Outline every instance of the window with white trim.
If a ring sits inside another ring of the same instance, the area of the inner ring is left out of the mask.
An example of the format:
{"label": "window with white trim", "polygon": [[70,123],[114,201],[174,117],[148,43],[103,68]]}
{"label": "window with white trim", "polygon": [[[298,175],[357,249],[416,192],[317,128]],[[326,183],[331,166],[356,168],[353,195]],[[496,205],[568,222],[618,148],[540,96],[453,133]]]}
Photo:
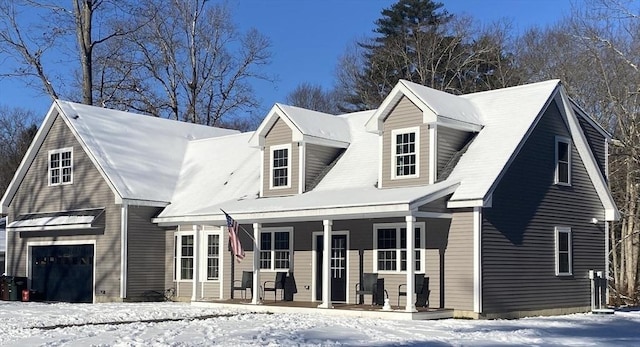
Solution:
{"label": "window with white trim", "polygon": [[571,185],[571,144],[570,140],[566,138],[556,137],[555,140],[555,183],[562,185]]}
{"label": "window with white trim", "polygon": [[556,271],[556,276],[563,276],[572,275],[572,248],[571,227],[555,227],[555,249]]}
{"label": "window with white trim", "polygon": [[[396,223],[398,224],[374,224],[374,272],[407,272],[406,224]],[[424,223],[415,223],[415,237],[414,241],[415,255],[415,263],[414,270],[417,272],[424,272],[424,258],[425,250]]]}
{"label": "window with white trim", "polygon": [[271,146],[271,188],[289,188],[291,185],[291,144],[283,145]]}
{"label": "window with white trim", "polygon": [[220,234],[206,234],[207,244],[207,248],[206,255],[207,259],[206,278],[208,280],[218,280],[220,272]]}
{"label": "window with white trim", "polygon": [[174,239],[175,243],[174,248],[174,280],[178,281],[183,280],[193,280],[194,252],[194,237],[193,233],[189,234],[185,234],[177,233]]}
{"label": "window with white trim", "polygon": [[292,243],[292,230],[274,229],[272,230],[262,230],[260,237],[260,269],[276,271],[289,270],[291,265]]}
{"label": "window with white trim", "polygon": [[70,147],[61,149],[51,150],[48,153],[48,184],[51,186],[67,184],[71,184],[73,175],[73,149]]}
{"label": "window with white trim", "polygon": [[392,131],[392,146],[391,150],[392,156],[392,178],[411,178],[419,176],[419,127],[414,128],[398,129]]}

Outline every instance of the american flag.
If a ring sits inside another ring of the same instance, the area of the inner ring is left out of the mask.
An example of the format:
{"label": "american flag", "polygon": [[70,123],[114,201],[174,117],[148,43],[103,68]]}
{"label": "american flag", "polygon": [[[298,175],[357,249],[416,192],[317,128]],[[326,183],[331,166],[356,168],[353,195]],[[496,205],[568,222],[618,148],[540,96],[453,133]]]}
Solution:
{"label": "american flag", "polygon": [[238,223],[230,216],[224,211],[222,211],[225,215],[227,221],[227,225],[229,234],[229,239],[232,251],[239,263],[245,256],[245,254],[238,236]]}

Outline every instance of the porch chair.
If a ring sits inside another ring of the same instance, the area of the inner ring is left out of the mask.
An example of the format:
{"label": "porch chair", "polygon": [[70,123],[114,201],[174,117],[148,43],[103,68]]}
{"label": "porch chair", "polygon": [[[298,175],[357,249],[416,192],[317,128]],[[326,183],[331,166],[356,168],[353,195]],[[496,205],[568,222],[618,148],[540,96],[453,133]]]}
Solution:
{"label": "porch chair", "polygon": [[276,276],[274,281],[265,281],[263,284],[263,297],[266,301],[266,292],[274,292],[274,301],[276,301],[277,294],[277,290],[281,290],[281,300],[284,300],[284,289],[286,276],[286,272],[276,272]]}
{"label": "porch chair", "polygon": [[[375,303],[378,295],[385,295],[385,293],[388,298],[388,294],[384,288],[378,288],[378,274],[374,273],[363,273],[362,283],[357,283],[355,286],[356,302],[359,304],[363,304],[364,299],[363,296],[366,295],[372,295],[372,305]],[[360,300],[357,298],[361,298]]]}
{"label": "porch chair", "polygon": [[[415,303],[416,307],[429,307],[429,297],[430,293],[429,284],[429,277],[425,277],[421,274],[415,274],[414,282],[416,298],[416,302]],[[406,284],[400,284],[398,287],[398,306],[400,306],[400,296],[407,296]]]}
{"label": "porch chair", "polygon": [[238,290],[242,290],[242,299],[246,299],[246,290],[249,289],[251,293],[251,297],[252,299],[253,291],[253,272],[249,271],[243,271],[242,276],[242,280],[234,280],[233,282],[232,291],[234,292]]}

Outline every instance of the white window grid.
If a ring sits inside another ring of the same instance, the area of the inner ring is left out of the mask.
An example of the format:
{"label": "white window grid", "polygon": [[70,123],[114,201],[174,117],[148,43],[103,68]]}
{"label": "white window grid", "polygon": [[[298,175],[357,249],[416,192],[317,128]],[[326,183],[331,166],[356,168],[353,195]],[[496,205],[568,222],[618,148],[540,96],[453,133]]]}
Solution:
{"label": "white window grid", "polygon": [[270,189],[282,189],[291,187],[291,181],[292,153],[291,144],[287,144],[283,145],[270,146],[270,171],[271,175],[270,180]]}
{"label": "white window grid", "polygon": [[59,149],[48,151],[48,185],[52,186],[72,184],[73,180],[73,147],[68,147]]}
{"label": "white window grid", "polygon": [[262,271],[289,271],[292,267],[293,241],[293,228],[264,228],[260,234],[260,253],[259,266]]}
{"label": "white window grid", "polygon": [[554,183],[558,185],[571,185],[571,170],[572,172],[571,158],[572,148],[570,139],[563,137],[555,137],[555,162]]}
{"label": "white window grid", "polygon": [[390,150],[391,156],[391,179],[415,178],[419,177],[420,157],[420,129],[418,127],[391,130],[391,141],[392,145]]}
{"label": "white window grid", "polygon": [[[374,272],[381,273],[406,273],[406,246],[401,248],[401,234],[403,229],[406,229],[406,223],[383,223],[381,224],[374,224],[373,237],[373,266]],[[415,232],[419,234],[419,244],[414,244],[415,252],[415,262],[417,266],[413,268],[416,273],[425,273],[425,250],[426,240],[425,222],[416,222],[414,225]],[[378,235],[380,230],[387,233],[393,230],[395,234],[389,241],[395,240],[395,247],[391,248],[378,248]],[[405,265],[403,270],[403,263]]]}
{"label": "white window grid", "polygon": [[572,267],[572,233],[570,227],[555,227],[555,268],[557,276],[570,276],[573,274]]}

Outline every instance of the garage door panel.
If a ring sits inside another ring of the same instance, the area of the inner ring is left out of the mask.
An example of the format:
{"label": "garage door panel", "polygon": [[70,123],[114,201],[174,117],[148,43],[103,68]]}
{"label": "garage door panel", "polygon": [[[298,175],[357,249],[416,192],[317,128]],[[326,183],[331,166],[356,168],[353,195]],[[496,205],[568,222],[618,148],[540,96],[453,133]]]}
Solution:
{"label": "garage door panel", "polygon": [[56,245],[54,246],[40,246],[32,248],[32,289],[43,295],[43,299],[49,301],[78,302],[93,302],[93,263],[94,245]]}

